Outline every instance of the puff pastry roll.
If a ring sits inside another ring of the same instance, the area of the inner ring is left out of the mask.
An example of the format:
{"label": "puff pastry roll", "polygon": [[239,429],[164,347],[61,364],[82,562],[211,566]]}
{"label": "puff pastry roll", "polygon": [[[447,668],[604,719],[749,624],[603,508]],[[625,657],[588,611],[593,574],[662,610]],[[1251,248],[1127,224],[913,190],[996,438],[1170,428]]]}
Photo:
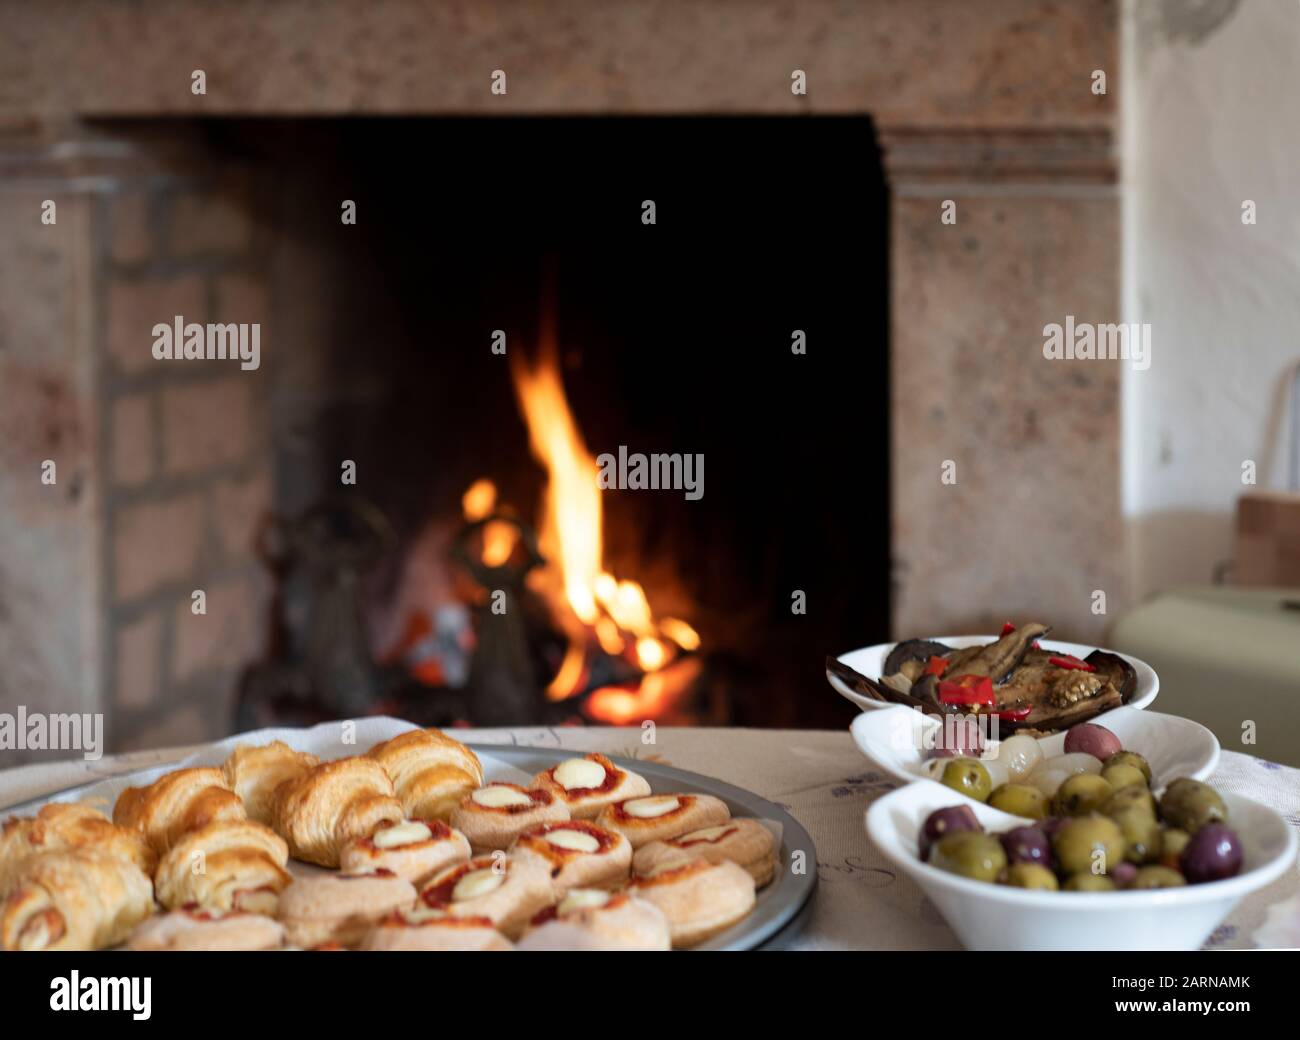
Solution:
{"label": "puff pastry roll", "polygon": [[566,805],[574,819],[594,819],[606,805],[651,794],[651,786],[641,775],[620,768],[604,755],[593,753],[581,758],[568,759],[534,777],[532,786],[551,790],[561,802]]}
{"label": "puff pastry roll", "polygon": [[754,879],[746,870],[729,860],[714,864],[701,858],[663,869],[649,877],[636,878],[628,887],[629,894],[655,904],[668,920],[673,947],[680,948],[695,946],[737,923],[753,909],[756,899]]}
{"label": "puff pastry roll", "polygon": [[412,884],[384,869],[368,874],[333,874],[297,879],[283,894],[280,904],[280,917],[290,943],[305,948],[316,948],[332,944],[350,946],[360,942],[376,923],[393,912],[412,908],[417,892]]}
{"label": "puff pastry roll", "polygon": [[186,910],[182,909],[149,918],[137,927],[127,943],[127,949],[145,951],[262,951],[279,949],[283,943],[284,928],[278,921],[266,916],[235,911],[227,913],[204,910]]}
{"label": "puff pastry roll", "polygon": [[519,948],[530,950],[668,950],[672,947],[668,920],[654,904],[624,892],[616,893],[598,889],[574,889],[555,907],[538,915],[534,920],[535,927],[524,937]]}
{"label": "puff pastry roll", "polygon": [[216,820],[242,820],[246,815],[242,802],[227,783],[221,770],[216,768],[185,768],[168,773],[145,788],[128,788],[120,795],[114,808],[113,823],[140,832],[160,857],[179,840],[182,835]]}
{"label": "puff pastry roll", "polygon": [[517,938],[535,915],[553,902],[553,891],[548,872],[538,859],[496,855],[475,858],[436,874],[421,890],[420,897],[426,907],[457,917],[486,918],[508,938]]}
{"label": "puff pastry roll", "polygon": [[274,795],[277,787],[286,781],[298,778],[319,764],[319,760],[315,755],[295,751],[282,741],[275,741],[265,746],[238,745],[225,762],[222,768],[227,785],[240,797],[249,819],[269,826],[273,824]]}
{"label": "puff pastry roll", "polygon": [[0,898],[8,891],[23,863],[34,856],[46,852],[64,850],[84,850],[134,862],[145,874],[152,874],[156,860],[155,854],[139,833],[114,824],[101,812],[87,805],[55,803],[44,806],[33,818],[10,817],[0,829]]}
{"label": "puff pastry roll", "polygon": [[447,822],[452,811],[465,795],[483,784],[483,771],[477,756],[465,746],[436,729],[409,731],[370,749],[369,756],[381,764],[392,779],[406,815],[413,819],[441,819]]}
{"label": "puff pastry roll", "polygon": [[512,944],[498,932],[487,917],[457,917],[438,910],[418,907],[411,910],[395,913],[386,918],[367,934],[360,948],[369,951],[416,951],[449,952],[507,951],[513,949]]}
{"label": "puff pastry roll", "polygon": [[509,848],[523,831],[542,823],[569,820],[568,810],[550,791],[540,788],[526,788],[519,785],[497,782],[475,790],[463,798],[451,816],[451,825],[466,836],[475,854]]}
{"label": "puff pastry roll", "polygon": [[287,842],[290,854],[296,859],[332,868],[339,867],[341,849],[353,840],[370,836],[379,829],[401,822],[403,816],[402,807],[396,796],[393,782],[378,761],[367,757],[350,757],[322,764],[279,787],[275,802],[275,829]]}
{"label": "puff pastry roll", "polygon": [[5,950],[93,950],[115,945],[127,937],[136,924],[153,913],[155,907],[150,879],[130,860],[76,850],[44,853],[28,860],[18,871],[14,886],[4,904],[0,924],[0,939]]}
{"label": "puff pastry roll", "polygon": [[758,888],[768,884],[775,874],[776,861],[775,838],[772,832],[759,821],[748,818],[734,818],[727,823],[691,832],[667,840],[650,842],[637,850],[632,864],[638,875],[650,875],[668,866],[700,858],[714,863],[730,860],[750,872]]}
{"label": "puff pastry roll", "polygon": [[517,857],[533,856],[541,860],[550,874],[557,898],[573,888],[615,888],[627,881],[632,861],[632,847],[624,835],[584,820],[572,820],[538,825],[522,833],[511,849],[511,854]]}
{"label": "puff pastry roll", "polygon": [[236,821],[220,820],[184,835],[160,861],[155,878],[156,897],[168,910],[190,905],[212,910],[241,910],[273,916],[277,908],[279,894],[293,880],[284,868],[288,855],[286,842],[266,826],[247,820]]}
{"label": "puff pastry roll", "polygon": [[416,885],[448,866],[468,860],[471,855],[471,848],[465,836],[442,821],[405,821],[390,827],[382,828],[369,837],[354,840],[343,847],[339,864],[344,871],[361,872],[386,868]]}
{"label": "puff pastry roll", "polygon": [[730,812],[726,804],[714,796],[702,794],[662,794],[633,799],[607,806],[601,812],[595,821],[601,826],[620,832],[627,836],[634,850],[653,841],[662,841],[693,831],[722,824],[730,820]]}

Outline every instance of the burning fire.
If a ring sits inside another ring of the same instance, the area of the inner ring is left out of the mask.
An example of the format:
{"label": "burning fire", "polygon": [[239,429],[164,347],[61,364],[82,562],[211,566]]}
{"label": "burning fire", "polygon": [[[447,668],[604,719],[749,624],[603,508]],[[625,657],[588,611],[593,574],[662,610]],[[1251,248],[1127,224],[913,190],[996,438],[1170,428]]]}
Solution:
{"label": "burning fire", "polygon": [[[548,481],[538,526],[539,547],[548,564],[530,574],[530,585],[551,604],[555,618],[568,640],[566,654],[546,693],[551,700],[561,700],[583,691],[593,646],[636,663],[644,673],[637,688],[607,687],[592,692],[586,707],[597,718],[620,723],[662,715],[690,685],[699,671],[699,662],[680,655],[698,649],[701,638],[687,622],[672,617],[656,619],[640,583],[615,576],[603,567],[603,514],[597,462],[587,449],[568,406],[563,387],[553,329],[545,328],[536,366],[513,353],[512,373],[519,403],[529,431],[531,451],[547,470]],[[467,520],[490,517],[496,502],[496,490],[489,480],[478,480],[464,493],[463,506]],[[483,562],[504,562],[513,550],[516,531],[510,524],[500,524],[506,531],[494,533],[491,520],[483,530]]]}

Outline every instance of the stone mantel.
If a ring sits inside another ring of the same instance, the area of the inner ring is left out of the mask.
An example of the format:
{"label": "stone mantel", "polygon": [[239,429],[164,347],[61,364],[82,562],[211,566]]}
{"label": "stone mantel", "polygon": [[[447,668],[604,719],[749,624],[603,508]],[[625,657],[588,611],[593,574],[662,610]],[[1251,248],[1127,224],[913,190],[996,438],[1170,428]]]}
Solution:
{"label": "stone mantel", "polygon": [[[870,114],[881,128],[1110,128],[1116,110],[1113,91],[1099,97],[1089,90],[1093,69],[1117,75],[1119,3],[1115,0],[707,0],[688,4],[668,0],[443,0],[371,0],[363,4],[295,0],[110,4],[57,0],[28,4],[3,2],[6,32],[0,38],[0,117],[69,113],[101,117],[224,114],[450,114],[653,113]],[[488,77],[498,68],[509,76],[506,95],[491,94]],[[807,95],[792,95],[790,73],[799,68],[808,74]],[[209,88],[202,97],[190,93],[190,72],[202,68]]]}

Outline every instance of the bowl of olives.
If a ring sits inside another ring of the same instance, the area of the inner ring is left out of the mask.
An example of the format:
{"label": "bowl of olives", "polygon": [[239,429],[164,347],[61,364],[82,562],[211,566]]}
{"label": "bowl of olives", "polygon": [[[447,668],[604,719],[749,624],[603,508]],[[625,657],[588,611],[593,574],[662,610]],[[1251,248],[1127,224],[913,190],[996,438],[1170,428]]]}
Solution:
{"label": "bowl of olives", "polygon": [[[1175,777],[1208,778],[1217,766],[1220,748],[1211,730],[1191,720],[1148,710],[1121,707],[1064,731],[1040,738],[1021,732],[999,741],[992,738],[991,722],[972,715],[941,719],[900,705],[860,714],[851,725],[851,733],[859,749],[878,768],[904,783],[922,777],[942,782],[953,758],[976,758],[989,776],[986,790],[973,784],[968,792],[981,801],[1005,784],[1036,786],[1048,800],[1068,777],[1078,773],[1105,774],[1112,785],[1134,781],[1134,774],[1111,766],[1145,769],[1147,782],[1160,785]],[[1126,759],[1122,752],[1140,755],[1143,765]]]}
{"label": "bowl of olives", "polygon": [[958,798],[942,784],[914,783],[879,798],[867,812],[866,827],[872,842],[923,890],[969,950],[1197,949],[1245,895],[1273,881],[1295,861],[1297,838],[1283,818],[1269,808],[1183,776],[1155,792],[1146,783],[1126,783],[1104,792],[1092,779],[1062,785],[1043,816],[1017,816],[977,800]]}

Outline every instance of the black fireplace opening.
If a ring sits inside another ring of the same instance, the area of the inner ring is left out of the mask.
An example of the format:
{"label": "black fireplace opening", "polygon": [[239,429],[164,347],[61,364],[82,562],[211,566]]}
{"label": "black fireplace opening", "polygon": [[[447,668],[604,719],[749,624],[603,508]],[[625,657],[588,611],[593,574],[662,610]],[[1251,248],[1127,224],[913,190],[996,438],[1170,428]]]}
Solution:
{"label": "black fireplace opening", "polygon": [[[464,495],[477,481],[491,481],[498,505],[530,536],[539,529],[549,474],[533,453],[511,366],[537,364],[543,341],[551,342],[568,409],[590,455],[666,454],[702,461],[697,497],[683,489],[603,489],[603,567],[640,585],[654,614],[684,620],[698,636],[691,688],[650,713],[665,722],[792,727],[841,726],[849,714],[822,678],[823,656],[887,638],[890,601],[888,209],[878,144],[869,118],[517,118],[197,120],[186,128],[233,168],[251,171],[247,199],[265,230],[274,320],[262,349],[271,402],[276,516],[261,552],[274,562],[269,648],[245,678],[240,725],[286,721],[284,706],[322,700],[313,683],[337,681],[356,698],[346,709],[397,711],[435,723],[638,721],[635,706],[612,717],[545,693],[573,637],[528,587],[509,598],[514,617],[491,612],[491,588],[473,580],[456,552],[478,553],[478,529],[467,534]],[[310,516],[350,546],[373,540],[345,563],[369,661],[349,661],[349,638],[332,636],[323,615],[350,612],[324,563],[285,556],[286,525]],[[450,606],[461,608],[469,631],[440,633],[455,658],[431,668],[415,653]],[[635,693],[645,672],[615,662],[588,666],[581,694],[603,683]],[[521,686],[506,715],[485,706],[484,672]],[[524,643],[524,662],[476,661]],[[340,480],[344,460],[354,463],[355,484]],[[365,530],[372,509],[384,533]]]}

